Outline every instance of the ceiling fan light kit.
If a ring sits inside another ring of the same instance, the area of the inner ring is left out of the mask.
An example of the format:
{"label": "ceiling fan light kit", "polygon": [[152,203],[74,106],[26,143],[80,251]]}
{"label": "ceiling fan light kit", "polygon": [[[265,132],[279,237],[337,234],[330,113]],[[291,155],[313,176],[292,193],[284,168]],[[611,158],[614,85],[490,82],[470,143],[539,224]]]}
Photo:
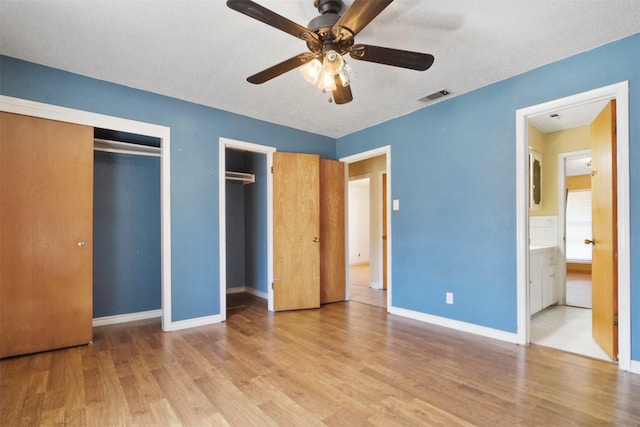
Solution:
{"label": "ceiling fan light kit", "polygon": [[341,0],[315,0],[314,5],[321,15],[311,20],[306,28],[250,0],[227,0],[228,7],[296,37],[306,42],[309,51],[298,55],[246,78],[250,83],[259,84],[299,67],[304,79],[324,91],[331,91],[335,104],[345,104],[353,99],[350,86],[353,76],[353,72],[342,56],[348,53],[353,59],[420,71],[425,71],[434,63],[434,57],[428,54],[355,43],[354,37],[394,0],[355,0],[343,15],[339,15],[344,6]]}

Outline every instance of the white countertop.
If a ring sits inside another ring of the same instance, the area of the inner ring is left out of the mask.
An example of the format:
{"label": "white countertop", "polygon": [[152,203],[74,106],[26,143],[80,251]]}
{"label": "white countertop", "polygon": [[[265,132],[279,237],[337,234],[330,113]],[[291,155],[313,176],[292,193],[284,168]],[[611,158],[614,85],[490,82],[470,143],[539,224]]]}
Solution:
{"label": "white countertop", "polygon": [[550,249],[554,249],[558,247],[556,246],[530,246],[530,251],[539,250]]}

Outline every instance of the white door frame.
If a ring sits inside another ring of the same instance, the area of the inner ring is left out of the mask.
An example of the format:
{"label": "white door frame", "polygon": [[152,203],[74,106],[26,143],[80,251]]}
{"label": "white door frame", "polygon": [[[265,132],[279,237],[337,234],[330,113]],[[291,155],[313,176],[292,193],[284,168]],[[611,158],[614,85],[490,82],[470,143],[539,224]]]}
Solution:
{"label": "white door frame", "polygon": [[226,166],[226,156],[225,149],[230,148],[257,153],[266,154],[267,211],[265,214],[267,218],[267,265],[268,311],[274,311],[273,278],[273,177],[271,170],[273,163],[273,154],[277,148],[220,137],[219,142],[219,276],[220,298],[220,311],[221,321],[226,321],[226,180],[225,176]]}
{"label": "white door frame", "polygon": [[519,344],[528,345],[530,341],[530,320],[528,299],[529,255],[528,165],[528,117],[552,112],[578,105],[600,100],[616,99],[617,117],[617,195],[618,223],[618,305],[619,314],[618,337],[619,368],[626,371],[631,370],[631,317],[630,294],[631,290],[630,273],[630,199],[629,176],[629,107],[628,80],[619,83],[525,108],[516,111],[516,203],[517,299],[517,340]]}
{"label": "white door frame", "polygon": [[169,127],[95,113],[1,95],[0,96],[0,111],[8,112],[42,118],[126,132],[160,139],[161,157],[161,286],[162,331],[172,331],[171,288],[171,202],[170,179],[170,131]]}
{"label": "white door frame", "polygon": [[[382,155],[385,155],[386,164],[385,169],[387,173],[387,199],[390,200],[391,190],[391,145],[384,146],[338,159],[347,165],[364,160]],[[392,223],[391,210],[391,205],[388,201],[385,206],[387,210],[387,312],[392,306],[392,244],[391,221]],[[347,279],[346,282],[348,292],[348,274],[349,266],[347,257],[345,266]],[[345,178],[345,187],[348,188],[348,172]],[[348,234],[348,211],[345,226]],[[348,193],[345,201],[346,209],[348,208]],[[348,245],[348,237],[344,243]],[[348,246],[345,253],[349,254]]]}
{"label": "white door frame", "polygon": [[[350,185],[352,181],[367,180],[367,188],[368,192],[367,196],[368,208],[368,216],[367,220],[369,223],[368,232],[368,262],[370,267],[369,270],[369,288],[373,283],[371,269],[372,260],[371,255],[373,254],[372,245],[373,247],[372,230],[373,224],[371,220],[371,199],[372,201],[371,192],[371,173],[350,177],[348,174],[348,170],[346,170],[347,177],[346,196],[346,215],[345,229],[347,232],[345,233],[347,242],[346,248],[351,249],[348,244],[349,236],[348,232],[349,216],[349,201]],[[350,299],[349,273],[350,259],[350,253],[346,251],[347,255],[347,279],[346,300]]]}

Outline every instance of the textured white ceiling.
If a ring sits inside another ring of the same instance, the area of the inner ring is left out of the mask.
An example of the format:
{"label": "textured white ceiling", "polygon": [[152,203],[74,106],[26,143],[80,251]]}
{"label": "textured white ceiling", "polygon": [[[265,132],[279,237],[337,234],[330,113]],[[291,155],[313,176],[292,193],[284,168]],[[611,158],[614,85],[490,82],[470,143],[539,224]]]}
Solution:
{"label": "textured white ceiling", "polygon": [[578,127],[590,125],[610,100],[601,100],[575,106],[543,114],[529,118],[531,124],[543,133],[547,133],[570,129]]}
{"label": "textured white ceiling", "polygon": [[[347,59],[358,77],[352,84],[354,101],[344,105],[329,104],[327,95],[305,82],[296,69],[261,85],[246,83],[246,77],[307,50],[303,41],[229,9],[223,0],[177,0],[161,1],[139,0],[0,0],[0,52],[6,55],[145,90],[332,137],[339,137],[414,111],[428,105],[418,99],[444,88],[457,95],[627,36],[640,32],[640,0],[396,0],[356,37],[356,42],[430,53],[436,58],[433,68],[419,72]],[[312,0],[257,0],[260,4],[304,26],[317,14]]]}

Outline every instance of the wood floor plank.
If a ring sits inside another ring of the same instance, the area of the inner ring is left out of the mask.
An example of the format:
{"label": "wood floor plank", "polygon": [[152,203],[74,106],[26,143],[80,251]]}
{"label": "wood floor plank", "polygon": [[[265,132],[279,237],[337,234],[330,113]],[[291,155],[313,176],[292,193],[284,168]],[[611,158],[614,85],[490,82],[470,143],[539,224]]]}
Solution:
{"label": "wood floor plank", "polygon": [[375,425],[380,426],[447,425],[640,425],[640,376],[619,371],[614,364],[538,346],[524,347],[459,332],[387,314],[384,309],[355,302],[329,304],[315,310],[269,313],[264,300],[241,294],[229,297],[226,323],[167,333],[161,331],[159,318],[94,328],[94,344],[0,360],[0,426],[45,425],[136,426],[281,425]]}

